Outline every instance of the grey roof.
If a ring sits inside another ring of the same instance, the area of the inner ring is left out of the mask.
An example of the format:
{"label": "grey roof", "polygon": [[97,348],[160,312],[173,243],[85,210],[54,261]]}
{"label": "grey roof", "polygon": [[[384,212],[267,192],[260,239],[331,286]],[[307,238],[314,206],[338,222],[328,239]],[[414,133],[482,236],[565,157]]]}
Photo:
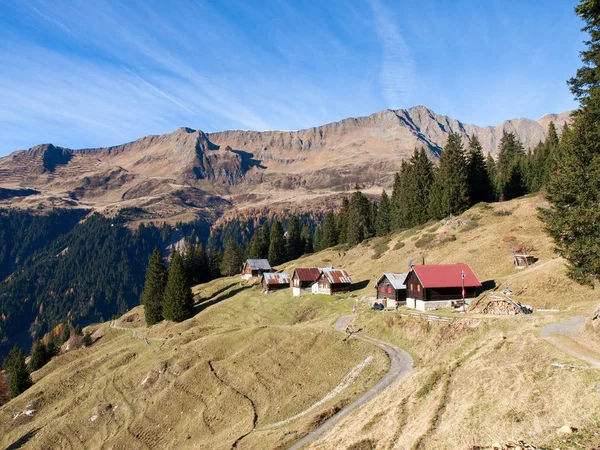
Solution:
{"label": "grey roof", "polygon": [[250,267],[253,270],[271,270],[271,267],[267,259],[247,259],[246,262]]}
{"label": "grey roof", "polygon": [[390,283],[393,287],[393,288],[397,290],[406,289],[405,280],[409,272],[403,273],[397,273],[385,272],[378,282],[379,283],[383,277],[386,277]]}

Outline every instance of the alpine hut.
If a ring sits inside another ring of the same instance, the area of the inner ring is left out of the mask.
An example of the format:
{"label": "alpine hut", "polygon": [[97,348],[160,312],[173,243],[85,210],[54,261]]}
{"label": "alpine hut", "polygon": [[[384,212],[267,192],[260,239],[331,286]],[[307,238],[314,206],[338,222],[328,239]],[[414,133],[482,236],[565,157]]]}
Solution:
{"label": "alpine hut", "polygon": [[312,285],[312,294],[324,294],[331,295],[335,293],[345,292],[349,291],[352,283],[352,279],[349,273],[345,269],[324,268],[320,270],[320,274],[316,281]]}
{"label": "alpine hut", "polygon": [[406,306],[423,311],[449,307],[463,300],[467,303],[477,296],[477,291],[482,285],[467,264],[450,264],[446,265],[414,265],[405,280],[406,290]]}
{"label": "alpine hut", "polygon": [[277,290],[288,288],[290,287],[290,278],[288,274],[284,272],[272,272],[268,273],[264,273],[261,279],[261,284],[263,293],[268,293]]}
{"label": "alpine hut", "polygon": [[316,268],[295,268],[293,273],[291,279],[292,292],[294,296],[298,296],[304,291],[310,290],[312,285],[319,277],[321,273],[320,269]]}
{"label": "alpine hut", "polygon": [[274,272],[267,259],[247,259],[243,264],[241,270],[241,278],[247,280],[253,277],[259,277],[266,273]]}
{"label": "alpine hut", "polygon": [[375,286],[376,290],[376,296],[377,300],[383,302],[386,307],[394,307],[397,300],[401,306],[406,304],[406,289],[405,280],[408,274],[409,273],[397,273],[385,272],[377,282]]}

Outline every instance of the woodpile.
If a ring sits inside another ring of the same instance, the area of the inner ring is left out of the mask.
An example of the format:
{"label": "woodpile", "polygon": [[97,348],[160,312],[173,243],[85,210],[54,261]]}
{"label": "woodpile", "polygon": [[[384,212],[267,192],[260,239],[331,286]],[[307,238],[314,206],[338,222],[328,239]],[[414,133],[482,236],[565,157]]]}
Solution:
{"label": "woodpile", "polygon": [[531,445],[521,440],[514,441],[510,441],[505,443],[496,443],[489,445],[475,445],[470,447],[470,450],[548,450],[548,449]]}
{"label": "woodpile", "polygon": [[504,315],[528,314],[532,312],[532,308],[521,304],[507,297],[502,297],[497,295],[493,295],[484,301],[477,305],[477,309],[475,312],[483,314]]}

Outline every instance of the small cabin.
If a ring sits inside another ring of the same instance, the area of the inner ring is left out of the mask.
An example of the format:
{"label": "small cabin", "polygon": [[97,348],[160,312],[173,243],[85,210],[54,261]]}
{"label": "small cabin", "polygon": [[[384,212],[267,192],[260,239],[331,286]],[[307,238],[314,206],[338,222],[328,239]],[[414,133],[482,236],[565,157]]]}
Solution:
{"label": "small cabin", "polygon": [[294,296],[299,296],[304,291],[310,290],[312,285],[319,277],[321,273],[321,270],[317,268],[295,268],[291,278],[290,284],[292,288],[292,292]]}
{"label": "small cabin", "polygon": [[274,272],[269,263],[267,259],[247,259],[243,264],[241,268],[241,278],[247,280],[253,277],[259,277],[266,273]]}
{"label": "small cabin", "polygon": [[322,294],[331,295],[336,293],[347,292],[350,290],[352,283],[352,279],[349,273],[343,269],[326,268],[320,269],[321,273],[317,279],[313,284],[311,288],[313,294]]}
{"label": "small cabin", "polygon": [[261,284],[263,293],[268,293],[276,290],[285,289],[290,287],[290,278],[288,274],[284,272],[272,272],[268,273],[264,273],[261,279]]}
{"label": "small cabin", "polygon": [[516,268],[518,269],[522,269],[528,267],[533,264],[537,261],[537,260],[538,259],[531,255],[521,254],[514,254],[513,257],[513,262]]}
{"label": "small cabin", "polygon": [[414,265],[405,280],[406,290],[406,306],[423,311],[445,308],[462,303],[463,299],[467,303],[477,296],[478,290],[482,285],[467,264],[449,264],[445,265]]}
{"label": "small cabin", "polygon": [[406,305],[406,289],[405,280],[408,274],[409,273],[393,273],[385,272],[377,282],[375,286],[376,290],[376,297],[378,301],[382,303],[387,307],[395,307],[397,301],[400,305]]}

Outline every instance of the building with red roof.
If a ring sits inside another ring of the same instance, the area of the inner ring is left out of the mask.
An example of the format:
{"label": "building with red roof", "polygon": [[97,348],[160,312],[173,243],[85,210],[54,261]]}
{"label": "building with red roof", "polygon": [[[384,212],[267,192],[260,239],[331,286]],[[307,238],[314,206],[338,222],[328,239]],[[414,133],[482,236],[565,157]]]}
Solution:
{"label": "building with red roof", "polygon": [[292,290],[294,296],[299,296],[303,291],[307,291],[311,289],[312,284],[318,279],[321,274],[321,270],[317,268],[295,268],[291,278],[291,282]]}
{"label": "building with red roof", "polygon": [[424,311],[441,308],[450,307],[458,301],[468,301],[476,297],[481,284],[471,269],[467,264],[445,264],[441,265],[414,265],[405,280],[407,301],[406,306]]}

